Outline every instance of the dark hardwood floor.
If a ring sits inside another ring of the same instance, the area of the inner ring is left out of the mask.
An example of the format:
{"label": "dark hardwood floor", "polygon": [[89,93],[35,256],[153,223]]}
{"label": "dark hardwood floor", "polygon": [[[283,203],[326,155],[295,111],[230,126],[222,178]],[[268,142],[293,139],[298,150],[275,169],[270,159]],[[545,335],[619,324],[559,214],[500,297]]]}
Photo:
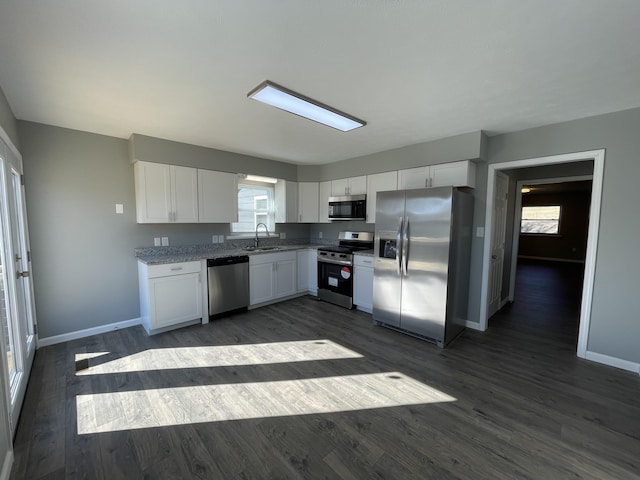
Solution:
{"label": "dark hardwood floor", "polygon": [[[533,286],[523,291],[547,313],[519,307],[518,301],[492,321],[488,333],[466,331],[446,349],[373,325],[370,316],[305,297],[211,322],[148,338],[140,326],[39,349],[36,358],[15,442],[14,479],[85,478],[89,479],[148,478],[259,479],[319,478],[340,479],[640,479],[640,376],[579,359],[569,341],[574,327],[564,324],[563,304],[548,304],[544,292]],[[364,380],[360,391],[347,391],[350,375]],[[429,391],[438,391],[445,400],[421,401]],[[562,334],[546,334],[542,324],[550,324]],[[380,374],[395,387],[380,388]],[[193,387],[194,397],[186,399],[179,393]],[[148,408],[143,402],[150,397],[159,399]],[[79,354],[101,354],[85,361]],[[149,427],[150,422],[165,422],[164,426]],[[246,350],[214,346],[246,346]],[[338,354],[321,356],[319,350]]]}

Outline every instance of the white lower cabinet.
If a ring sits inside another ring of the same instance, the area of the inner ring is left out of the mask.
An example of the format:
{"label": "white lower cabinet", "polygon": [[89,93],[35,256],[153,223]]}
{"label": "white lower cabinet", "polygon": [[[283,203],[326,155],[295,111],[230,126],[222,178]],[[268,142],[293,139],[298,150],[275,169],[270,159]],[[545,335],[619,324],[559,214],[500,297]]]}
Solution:
{"label": "white lower cabinet", "polygon": [[297,255],[296,251],[287,251],[289,252],[272,253],[256,255],[250,255],[249,261],[250,305],[252,306],[268,302],[272,302],[278,299],[294,295],[298,293],[297,273]]}
{"label": "white lower cabinet", "polygon": [[298,291],[302,293],[308,293],[315,296],[317,295],[317,249],[304,249],[297,252],[298,272]]}
{"label": "white lower cabinet", "polygon": [[360,255],[354,254],[354,279],[353,302],[359,310],[371,313],[373,305],[373,286],[374,268],[373,270],[374,258],[371,256]]}
{"label": "white lower cabinet", "polygon": [[201,265],[199,261],[148,266],[142,262],[138,262],[140,298],[140,308],[144,326],[148,334],[157,333],[188,324],[201,322],[203,314]]}

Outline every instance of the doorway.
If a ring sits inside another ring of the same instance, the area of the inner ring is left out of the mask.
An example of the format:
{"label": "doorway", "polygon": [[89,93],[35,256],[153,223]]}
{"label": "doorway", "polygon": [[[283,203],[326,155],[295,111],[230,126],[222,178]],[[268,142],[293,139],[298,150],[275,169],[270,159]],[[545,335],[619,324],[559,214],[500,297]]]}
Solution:
{"label": "doorway", "polygon": [[[593,181],[591,205],[589,211],[589,223],[587,239],[586,254],[580,308],[580,316],[578,333],[577,352],[578,357],[585,358],[588,337],[596,258],[604,164],[604,150],[591,151],[522,160],[489,165],[488,170],[486,217],[487,234],[486,238],[491,239],[493,235],[496,224],[494,213],[495,208],[494,195],[496,187],[496,174],[501,171],[546,166],[552,166],[584,161],[593,161]],[[492,249],[492,241],[485,241],[483,257],[483,271],[481,291],[480,324],[480,330],[486,330],[488,324],[490,279],[496,277],[490,268]]]}
{"label": "doorway", "polygon": [[29,244],[26,215],[24,189],[21,172],[22,164],[19,154],[0,140],[0,328],[0,350],[2,354],[4,389],[7,393],[8,415],[12,432],[15,432],[36,348],[35,313]]}
{"label": "doorway", "polygon": [[[506,234],[512,236],[510,251],[510,263],[500,285],[504,300],[498,313],[489,319],[490,325],[511,328],[555,341],[557,345],[566,346],[572,350],[576,350],[588,229],[592,184],[593,162],[580,162],[572,164],[573,170],[584,170],[588,175],[530,180],[540,168],[506,172],[516,184],[513,193],[510,223],[513,231]],[[543,172],[557,171],[558,167],[543,167]]]}

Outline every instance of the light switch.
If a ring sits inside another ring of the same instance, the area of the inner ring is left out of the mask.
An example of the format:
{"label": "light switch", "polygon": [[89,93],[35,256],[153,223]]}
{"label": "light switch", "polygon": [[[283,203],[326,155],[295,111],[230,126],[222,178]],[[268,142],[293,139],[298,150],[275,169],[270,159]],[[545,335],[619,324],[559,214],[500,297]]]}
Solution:
{"label": "light switch", "polygon": [[167,246],[169,245],[169,241],[168,237],[163,237],[162,236],[161,241],[162,246]]}
{"label": "light switch", "polygon": [[124,212],[123,204],[115,204],[116,214],[123,214]]}
{"label": "light switch", "polygon": [[212,235],[212,243],[214,244],[218,243],[218,235]]}
{"label": "light switch", "polygon": [[154,240],[154,246],[161,246],[161,241],[160,237],[155,237]]}
{"label": "light switch", "polygon": [[476,232],[476,237],[484,237],[484,227],[477,227]]}

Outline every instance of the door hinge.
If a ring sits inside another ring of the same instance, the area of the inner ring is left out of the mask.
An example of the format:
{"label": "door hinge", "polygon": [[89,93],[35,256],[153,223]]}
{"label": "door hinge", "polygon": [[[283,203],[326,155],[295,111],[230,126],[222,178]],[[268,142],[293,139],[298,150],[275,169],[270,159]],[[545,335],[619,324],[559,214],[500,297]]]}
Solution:
{"label": "door hinge", "polygon": [[37,324],[34,323],[33,326],[34,334],[37,335],[38,333],[38,328]]}
{"label": "door hinge", "polygon": [[30,251],[27,251],[27,262],[31,262],[31,255]]}

